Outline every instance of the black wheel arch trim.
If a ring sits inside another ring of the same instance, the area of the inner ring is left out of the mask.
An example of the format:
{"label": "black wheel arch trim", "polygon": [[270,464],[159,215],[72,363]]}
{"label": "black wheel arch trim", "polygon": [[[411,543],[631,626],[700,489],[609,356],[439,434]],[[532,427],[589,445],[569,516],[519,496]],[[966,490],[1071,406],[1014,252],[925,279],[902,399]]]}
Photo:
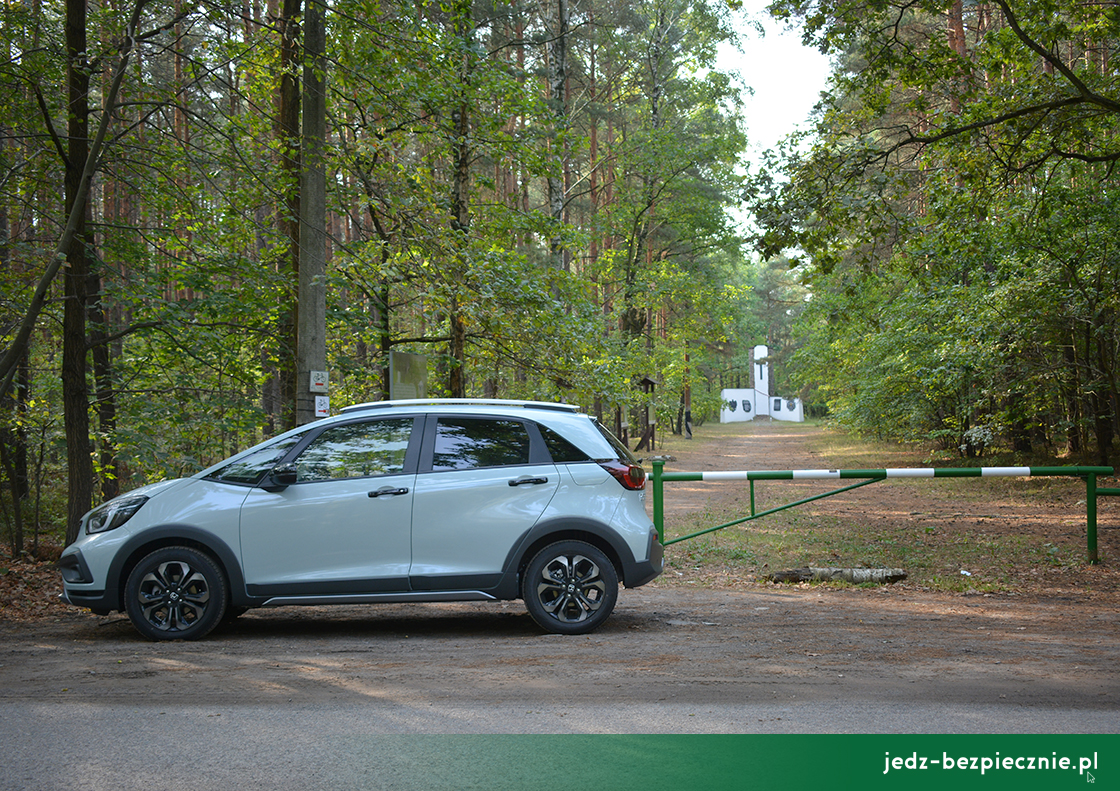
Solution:
{"label": "black wheel arch trim", "polygon": [[648,559],[640,561],[634,558],[633,552],[625,541],[615,530],[600,522],[582,517],[559,517],[537,523],[518,540],[508,554],[503,567],[502,581],[493,592],[501,598],[512,599],[520,597],[520,573],[539,549],[557,541],[572,539],[585,541],[605,552],[610,560],[616,565],[620,580],[625,587],[636,587],[654,578],[660,571],[660,562],[649,553]]}
{"label": "black wheel arch trim", "polygon": [[208,553],[214,558],[226,575],[229,591],[229,606],[244,607],[259,606],[266,598],[248,596],[242,571],[235,552],[225,541],[209,531],[191,525],[170,524],[146,529],[131,538],[116,555],[109,569],[105,587],[106,605],[115,610],[124,611],[124,588],[128,573],[142,557],[158,549],[169,546],[182,545]]}

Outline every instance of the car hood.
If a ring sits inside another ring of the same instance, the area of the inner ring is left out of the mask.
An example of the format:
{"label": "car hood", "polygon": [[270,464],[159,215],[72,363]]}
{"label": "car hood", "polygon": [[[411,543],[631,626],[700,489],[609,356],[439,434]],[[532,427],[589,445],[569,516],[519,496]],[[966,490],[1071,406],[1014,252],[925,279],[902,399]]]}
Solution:
{"label": "car hood", "polygon": [[[139,496],[144,496],[151,498],[161,493],[181,487],[192,480],[191,478],[178,478],[151,483],[128,491],[112,499],[114,500]],[[99,508],[113,500],[110,500],[97,506]]]}

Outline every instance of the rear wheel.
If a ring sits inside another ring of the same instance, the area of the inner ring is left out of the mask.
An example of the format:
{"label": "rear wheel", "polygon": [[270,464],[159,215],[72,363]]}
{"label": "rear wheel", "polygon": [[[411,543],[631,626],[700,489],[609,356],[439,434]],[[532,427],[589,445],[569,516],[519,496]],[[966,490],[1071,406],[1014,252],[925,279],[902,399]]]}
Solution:
{"label": "rear wheel", "polygon": [[618,597],[618,579],[614,566],[604,553],[586,542],[571,540],[558,542],[546,547],[536,554],[527,567],[523,581],[522,594],[529,613],[535,622],[547,631],[562,634],[582,634],[592,631],[602,624],[612,612]]}
{"label": "rear wheel", "polygon": [[153,640],[194,640],[205,636],[221,622],[228,605],[228,589],[223,572],[210,556],[193,548],[176,546],[159,549],[143,558],[132,571],[127,580],[125,592],[125,609],[135,628],[146,637]]}

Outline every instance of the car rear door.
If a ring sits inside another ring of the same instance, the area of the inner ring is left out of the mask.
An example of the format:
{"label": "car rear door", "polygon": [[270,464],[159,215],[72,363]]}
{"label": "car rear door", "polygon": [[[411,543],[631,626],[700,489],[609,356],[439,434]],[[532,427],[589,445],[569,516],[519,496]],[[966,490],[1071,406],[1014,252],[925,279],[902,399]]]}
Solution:
{"label": "car rear door", "polygon": [[518,538],[536,523],[558,489],[559,474],[532,423],[509,418],[445,415],[429,415],[413,505],[411,584],[415,590],[486,589],[496,584],[508,553]]}

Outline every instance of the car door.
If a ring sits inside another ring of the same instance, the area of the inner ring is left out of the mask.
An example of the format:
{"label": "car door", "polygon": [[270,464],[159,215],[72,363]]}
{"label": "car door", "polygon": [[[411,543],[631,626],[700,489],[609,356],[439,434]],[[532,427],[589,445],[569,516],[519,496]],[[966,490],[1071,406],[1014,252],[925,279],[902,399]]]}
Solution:
{"label": "car door", "polygon": [[535,524],[558,489],[559,475],[535,429],[523,421],[505,418],[446,416],[429,416],[413,508],[413,554],[410,574],[413,590],[485,589],[496,584],[508,553],[518,538]]}
{"label": "car door", "polygon": [[258,596],[337,595],[407,590],[411,550],[411,515],[419,440],[412,416],[355,421],[329,427],[318,433],[295,457],[296,482],[275,493],[255,487],[242,505],[240,526],[244,569],[249,594]]}

